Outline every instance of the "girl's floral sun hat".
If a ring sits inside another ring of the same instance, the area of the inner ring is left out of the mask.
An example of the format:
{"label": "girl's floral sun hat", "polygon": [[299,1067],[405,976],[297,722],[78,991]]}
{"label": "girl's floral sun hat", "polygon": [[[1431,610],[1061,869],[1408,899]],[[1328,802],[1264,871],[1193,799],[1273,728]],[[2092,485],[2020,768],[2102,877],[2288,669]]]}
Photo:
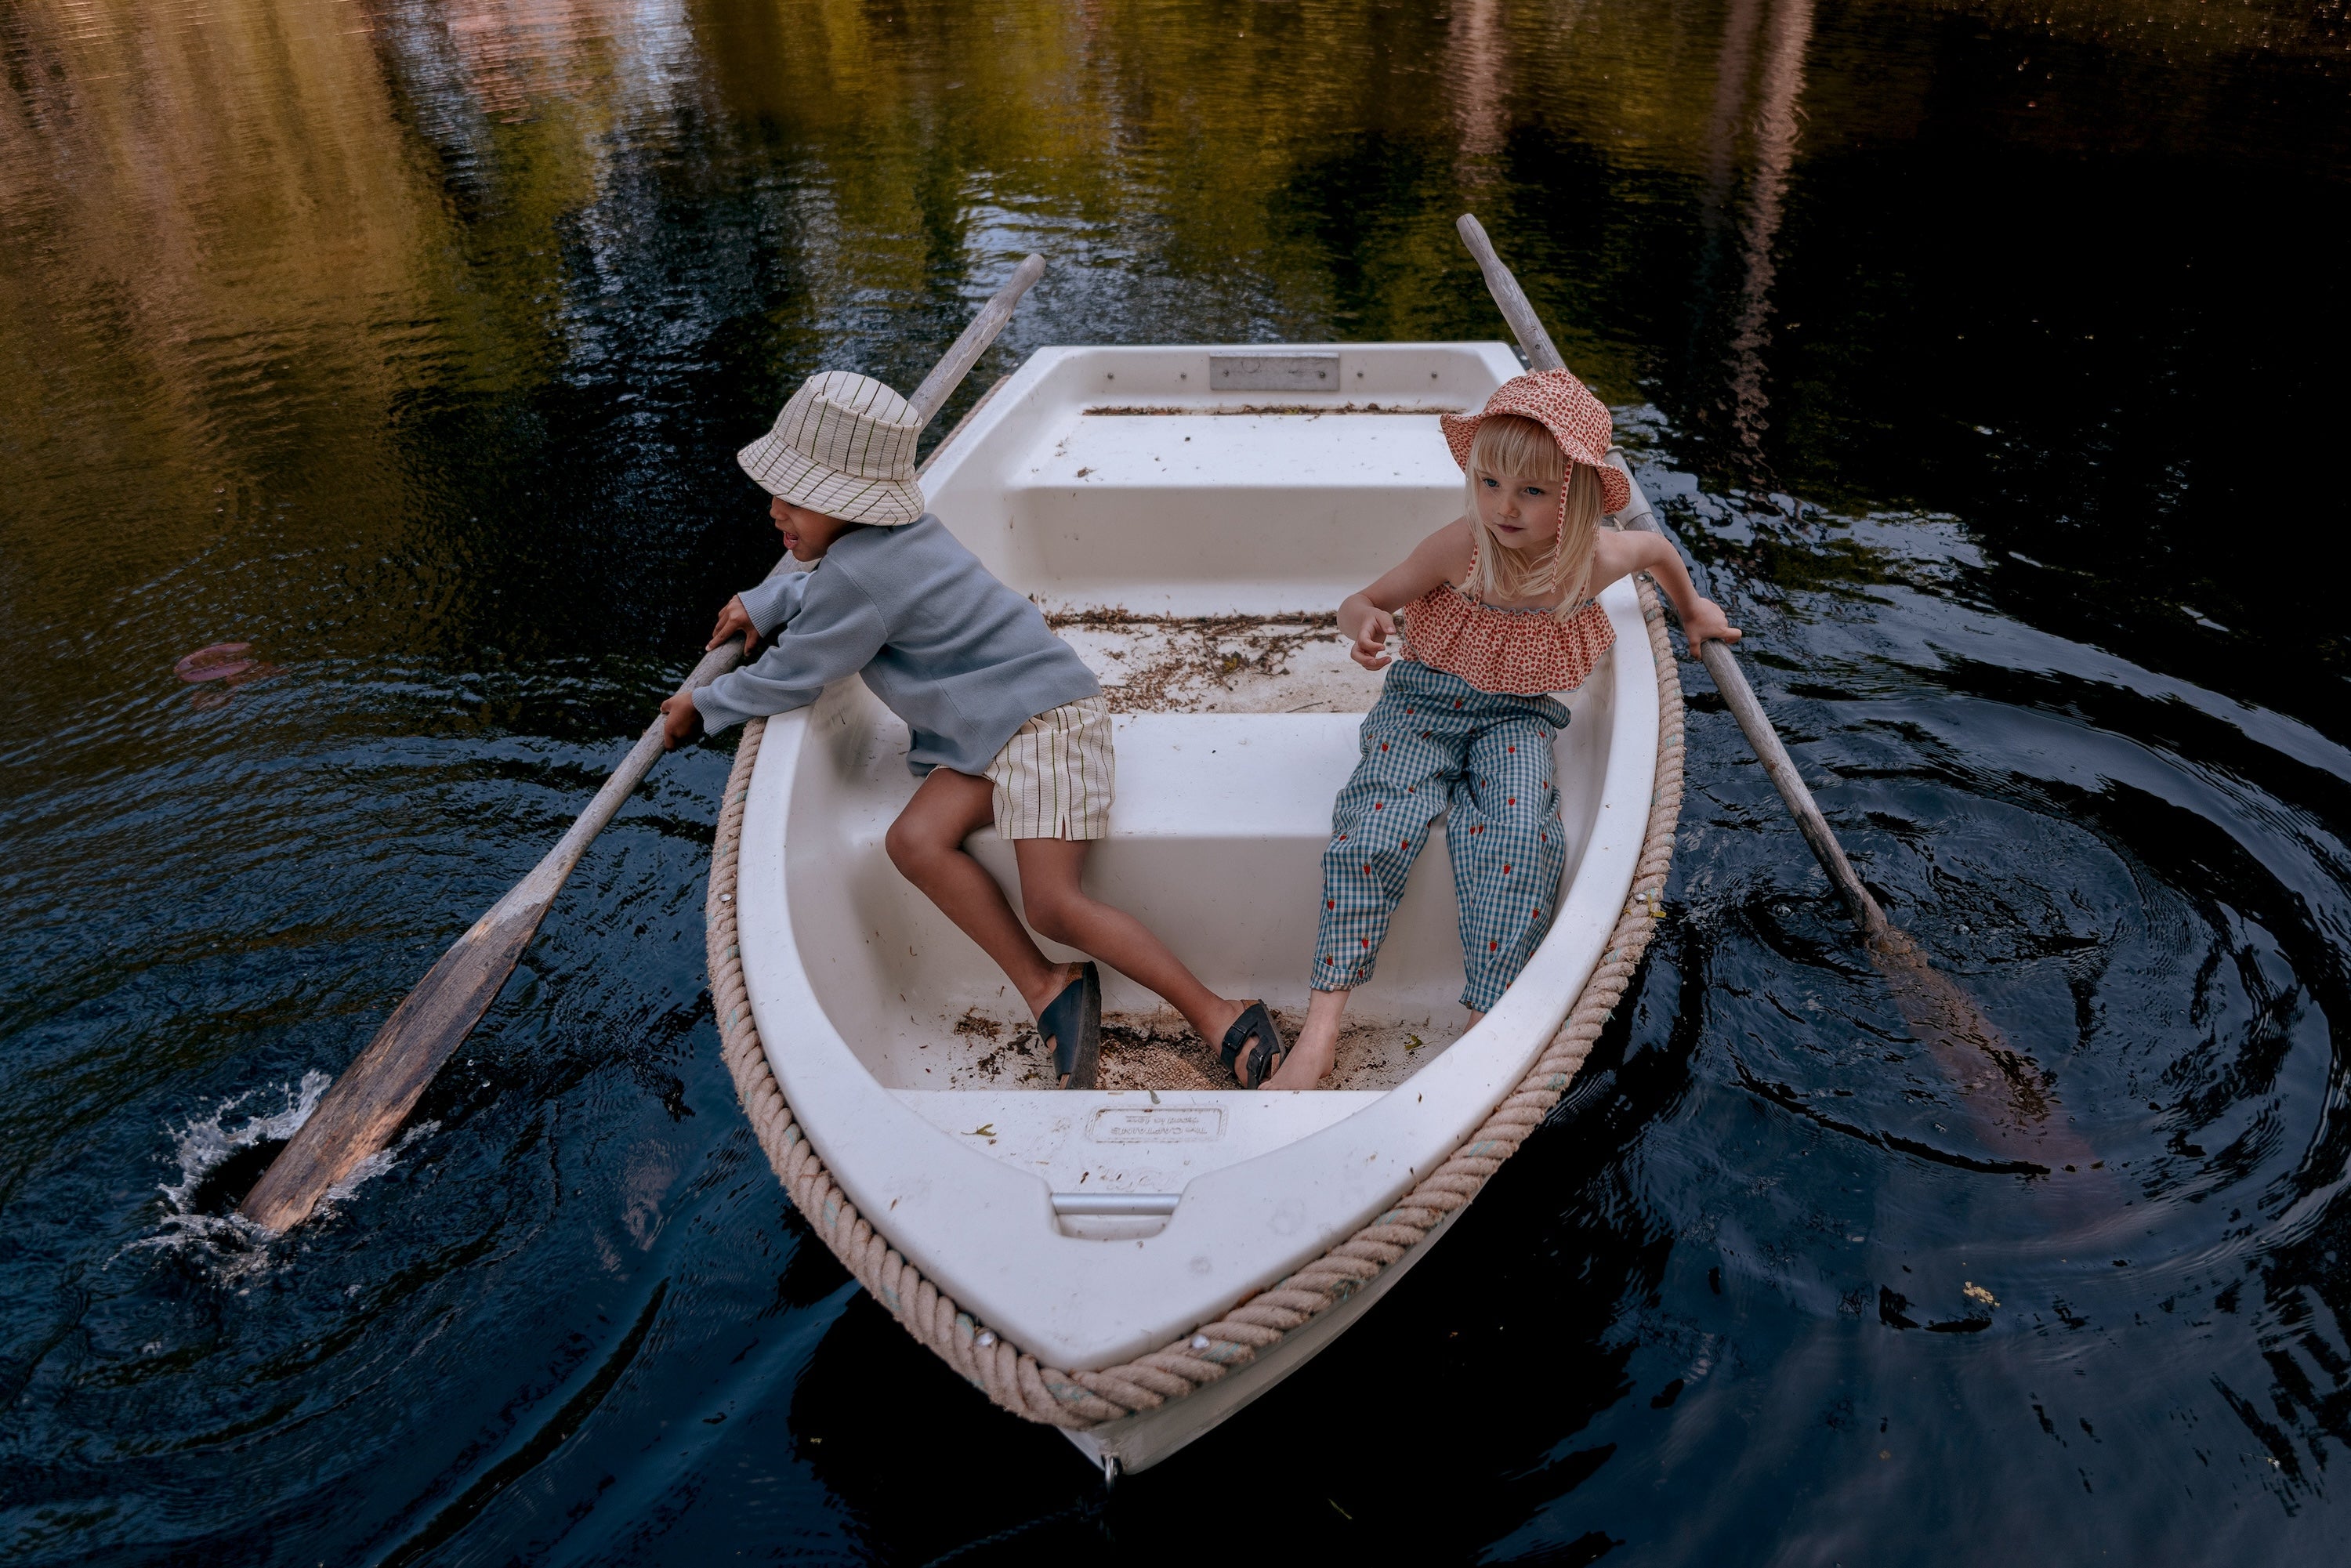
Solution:
{"label": "girl's floral sun hat", "polygon": [[737,462],[762,487],[791,503],[843,520],[880,526],[912,523],[923,515],[925,502],[915,475],[916,446],[923,423],[902,396],[876,379],[837,370],[812,376],[789,398],[770,432],[740,450]]}
{"label": "girl's floral sun hat", "polygon": [[1614,515],[1631,504],[1631,485],[1626,474],[1604,460],[1613,443],[1613,422],[1606,407],[1572,372],[1561,370],[1522,373],[1497,389],[1478,414],[1441,414],[1442,432],[1457,462],[1467,471],[1476,430],[1487,417],[1506,413],[1533,421],[1550,433],[1570,464],[1580,464],[1594,469],[1602,484],[1604,512]]}

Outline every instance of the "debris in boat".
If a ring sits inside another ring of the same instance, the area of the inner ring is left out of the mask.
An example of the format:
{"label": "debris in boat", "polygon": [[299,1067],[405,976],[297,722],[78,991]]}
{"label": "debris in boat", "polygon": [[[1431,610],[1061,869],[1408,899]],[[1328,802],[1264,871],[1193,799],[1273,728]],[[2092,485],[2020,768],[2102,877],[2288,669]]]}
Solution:
{"label": "debris in boat", "polygon": [[[1241,1091],[1214,1052],[1171,1010],[1107,1016],[1103,1021],[1100,1087],[1106,1090],[1185,1092]],[[955,1089],[1052,1087],[1056,1078],[1042,1070],[1048,1057],[1044,1042],[1029,1021],[991,1018],[976,1007],[941,1027],[949,1032],[922,1046],[937,1045],[949,1058],[939,1067]],[[1432,1057],[1451,1043],[1453,1034],[1420,1019],[1405,1023],[1352,1018],[1343,1028],[1328,1088],[1364,1090],[1393,1088],[1419,1069],[1423,1052]],[[1275,1009],[1274,1017],[1286,1040],[1296,1040],[1303,1015]]]}
{"label": "debris in boat", "polygon": [[998,1040],[1007,1026],[997,1020],[989,1019],[975,1008],[967,1010],[954,1027],[955,1032],[961,1035],[983,1038],[992,1042]]}
{"label": "debris in boat", "polygon": [[[1113,713],[1259,711],[1277,688],[1290,707],[1302,693],[1287,688],[1300,680],[1364,686],[1364,706],[1376,690],[1377,675],[1360,675],[1347,661],[1333,615],[1220,616],[1143,615],[1118,608],[1049,613],[1048,622],[1096,669]],[[1301,653],[1321,643],[1325,656],[1306,663],[1325,667],[1292,671]]]}
{"label": "debris in boat", "polygon": [[1185,1047],[1197,1047],[1197,1040],[1187,1031],[1166,1036],[1106,1021],[1103,1028],[1100,1087],[1117,1090],[1143,1089],[1154,1092],[1162,1089],[1176,1092],[1208,1091],[1220,1086],[1204,1071],[1200,1058],[1206,1053]]}
{"label": "debris in boat", "polygon": [[976,1129],[971,1130],[967,1135],[994,1138],[996,1134],[991,1121]]}
{"label": "debris in boat", "polygon": [[[956,1088],[1003,1082],[1008,1077],[1025,1083],[1038,1077],[1030,1047],[1042,1047],[1042,1040],[1032,1026],[1019,1026],[1012,1038],[995,1046],[967,1067],[954,1069]],[[980,1019],[977,1027],[965,1027],[973,1021],[972,1013],[956,1026],[956,1034],[995,1040],[997,1035],[987,1032],[987,1024],[993,1021],[998,1031],[1015,1027],[998,1020]]]}
{"label": "debris in boat", "polygon": [[1465,409],[1427,404],[1398,405],[1349,402],[1342,405],[1276,404],[1221,405],[1204,407],[1138,405],[1092,406],[1082,410],[1088,417],[1144,417],[1186,415],[1238,416],[1320,416],[1329,414],[1374,414],[1435,416],[1446,413],[1463,413]]}
{"label": "debris in boat", "polygon": [[[1244,1092],[1211,1047],[1199,1040],[1173,1011],[1104,1019],[1100,1088],[1184,1092],[1213,1091]],[[1324,1086],[1342,1089],[1393,1088],[1421,1065],[1406,1041],[1418,1039],[1425,1049],[1433,1043],[1392,1025],[1364,1019],[1343,1025],[1333,1069]],[[1273,1009],[1273,1018],[1285,1040],[1295,1040],[1304,1019],[1301,1014]],[[1450,1040],[1441,1036],[1433,1045],[1440,1051]]]}
{"label": "debris in boat", "polygon": [[1174,1092],[1208,1091],[1219,1087],[1193,1063],[1169,1051],[1147,1049],[1120,1062],[1122,1070],[1114,1079],[1105,1074],[1103,1087],[1121,1089],[1143,1088],[1151,1092],[1156,1103],[1156,1091],[1162,1087]]}

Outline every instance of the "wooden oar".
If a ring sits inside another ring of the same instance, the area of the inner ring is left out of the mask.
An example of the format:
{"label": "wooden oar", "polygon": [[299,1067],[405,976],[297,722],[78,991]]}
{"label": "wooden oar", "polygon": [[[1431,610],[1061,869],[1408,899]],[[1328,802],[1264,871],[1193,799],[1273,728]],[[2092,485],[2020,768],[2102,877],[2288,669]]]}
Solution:
{"label": "wooden oar", "polygon": [[[1885,977],[1911,1030],[1961,1091],[1961,1103],[1985,1142],[2026,1163],[2053,1169],[2090,1169],[2095,1162],[2088,1148],[2065,1129],[2046,1125],[2055,1100],[2047,1078],[2035,1064],[2014,1050],[1960,988],[1929,965],[1913,939],[1893,925],[1857,875],[1760,704],[1729,645],[1710,640],[1700,646],[1700,659],[1814,854],[1850,909],[1872,961]],[[1457,226],[1533,370],[1567,368],[1526,296],[1474,214],[1464,214]],[[1618,519],[1624,527],[1664,534],[1637,484],[1635,507]],[[2001,1109],[1988,1113],[1983,1090],[1993,1090]]]}
{"label": "wooden oar", "polygon": [[[662,723],[654,720],[585,810],[543,861],[448,949],[325,1095],[240,1206],[246,1219],[275,1233],[300,1223],[334,1186],[392,1137],[436,1072],[486,1012],[529,944],[551,903],[588,847],[664,752]],[[980,312],[908,401],[925,423],[945,403],[1008,321],[1021,297],[1044,271],[1044,258],[1031,254]],[[742,646],[731,642],[702,658],[680,692],[696,690],[742,662]]]}

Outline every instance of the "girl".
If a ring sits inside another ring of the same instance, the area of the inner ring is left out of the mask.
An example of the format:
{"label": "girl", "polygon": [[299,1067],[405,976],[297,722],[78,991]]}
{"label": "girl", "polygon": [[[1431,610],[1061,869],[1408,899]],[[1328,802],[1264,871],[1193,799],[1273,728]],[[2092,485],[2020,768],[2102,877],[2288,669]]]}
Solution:
{"label": "girl", "polygon": [[[1659,535],[1600,529],[1600,518],[1631,504],[1629,477],[1604,462],[1614,431],[1606,408],[1567,371],[1522,374],[1497,390],[1479,414],[1443,416],[1444,435],[1467,477],[1468,511],[1430,536],[1402,563],[1341,605],[1337,621],[1359,665],[1389,669],[1382,694],[1362,727],[1362,760],[1334,805],[1307,1022],[1286,1058],[1259,1048],[1235,1070],[1245,1086],[1311,1089],[1330,1072],[1351,988],[1370,977],[1392,912],[1433,823],[1446,817],[1467,976],[1461,998],[1473,1027],[1515,977],[1548,930],[1563,867],[1564,841],[1553,777],[1555,734],[1571,716],[1555,695],[1580,687],[1614,637],[1596,594],[1616,580],[1646,570],[1671,597],[1694,654],[1705,639],[1740,640],[1719,607],[1696,592],[1677,552]],[[1384,651],[1402,614],[1405,641],[1399,659]]]}

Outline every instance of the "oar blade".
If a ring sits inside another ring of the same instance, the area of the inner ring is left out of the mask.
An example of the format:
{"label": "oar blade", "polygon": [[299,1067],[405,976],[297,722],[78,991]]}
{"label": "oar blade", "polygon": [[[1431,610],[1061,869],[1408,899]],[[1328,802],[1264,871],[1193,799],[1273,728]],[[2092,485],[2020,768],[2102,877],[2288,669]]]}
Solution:
{"label": "oar blade", "polygon": [[305,1220],[321,1199],[363,1161],[388,1145],[436,1072],[488,1009],[534,936],[548,905],[542,903],[523,909],[496,908],[447,950],[333,1085],[240,1206],[245,1218],[266,1231],[281,1232]]}

